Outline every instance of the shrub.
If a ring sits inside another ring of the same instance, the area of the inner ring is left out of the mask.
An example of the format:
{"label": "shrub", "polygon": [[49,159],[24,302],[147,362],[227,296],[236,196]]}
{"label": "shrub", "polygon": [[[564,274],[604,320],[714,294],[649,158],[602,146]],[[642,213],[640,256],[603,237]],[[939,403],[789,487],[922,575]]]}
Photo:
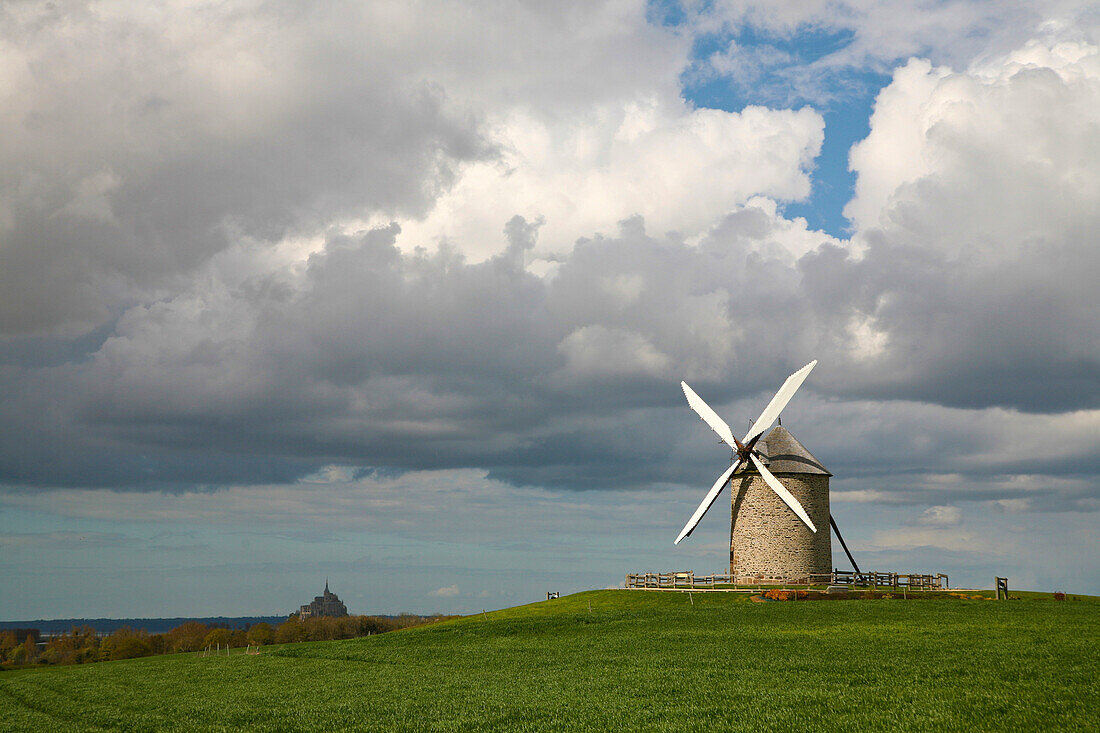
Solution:
{"label": "shrub", "polygon": [[808,592],[803,590],[787,590],[773,589],[765,592],[763,597],[775,600],[793,600],[804,599],[808,597]]}
{"label": "shrub", "polygon": [[137,636],[128,636],[115,643],[110,650],[110,660],[127,659],[148,656],[153,654],[146,640]]}

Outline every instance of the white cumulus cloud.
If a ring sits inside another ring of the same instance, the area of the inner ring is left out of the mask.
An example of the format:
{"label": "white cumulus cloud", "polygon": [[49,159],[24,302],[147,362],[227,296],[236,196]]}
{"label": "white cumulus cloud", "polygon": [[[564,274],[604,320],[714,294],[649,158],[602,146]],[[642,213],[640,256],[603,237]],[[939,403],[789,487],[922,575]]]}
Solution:
{"label": "white cumulus cloud", "polygon": [[452,585],[441,587],[428,593],[429,596],[438,597],[454,597],[459,595],[460,591],[457,584],[452,584]]}
{"label": "white cumulus cloud", "polygon": [[961,508],[954,506],[944,506],[932,506],[925,510],[918,519],[917,522],[922,525],[938,527],[944,527],[958,525],[961,521],[962,515]]}

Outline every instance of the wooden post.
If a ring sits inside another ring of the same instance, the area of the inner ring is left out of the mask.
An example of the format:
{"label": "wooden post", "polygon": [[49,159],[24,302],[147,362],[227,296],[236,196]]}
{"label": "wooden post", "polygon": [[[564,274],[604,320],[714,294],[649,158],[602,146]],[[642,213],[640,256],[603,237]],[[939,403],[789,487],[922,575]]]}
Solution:
{"label": "wooden post", "polygon": [[1002,593],[1003,595],[1003,600],[1008,600],[1009,596],[1008,583],[1008,577],[995,577],[996,589],[996,596],[997,600],[1002,600]]}

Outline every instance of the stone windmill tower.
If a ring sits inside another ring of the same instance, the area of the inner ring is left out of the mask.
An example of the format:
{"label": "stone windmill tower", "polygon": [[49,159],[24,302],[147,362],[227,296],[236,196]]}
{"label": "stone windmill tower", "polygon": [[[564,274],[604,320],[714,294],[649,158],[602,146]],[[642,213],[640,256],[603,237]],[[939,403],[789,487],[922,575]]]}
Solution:
{"label": "stone windmill tower", "polygon": [[830,573],[831,557],[829,490],[829,473],[790,432],[780,425],[764,435],[816,364],[815,360],[789,376],[742,441],[734,437],[730,428],[685,382],[681,384],[690,406],[735,451],[730,467],[719,477],[676,539],[677,544],[692,532],[727,483],[732,485],[730,572],[747,580],[767,579],[808,582],[807,576]]}
{"label": "stone windmill tower", "polygon": [[750,469],[733,476],[731,483],[731,525],[730,574],[755,581],[772,579],[796,582],[809,576],[830,573],[832,564],[831,536],[828,529],[830,522],[829,486],[830,473],[781,423],[759,440],[756,447],[762,456],[760,460],[804,509],[812,524],[822,530],[814,532],[793,512],[758,472]]}

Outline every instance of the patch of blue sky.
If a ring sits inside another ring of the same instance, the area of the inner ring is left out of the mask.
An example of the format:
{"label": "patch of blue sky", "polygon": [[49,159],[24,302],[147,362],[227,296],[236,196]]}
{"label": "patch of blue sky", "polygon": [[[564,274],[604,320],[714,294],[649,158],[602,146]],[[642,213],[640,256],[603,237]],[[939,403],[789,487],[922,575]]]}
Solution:
{"label": "patch of blue sky", "polygon": [[844,207],[854,195],[855,174],[848,169],[848,157],[851,146],[869,134],[869,119],[873,105],[873,95],[839,105],[831,105],[822,111],[825,122],[825,135],[821,151],[815,162],[811,194],[807,200],[783,203],[782,209],[787,218],[804,217],[810,228],[822,230],[835,237],[844,238],[850,235],[850,223],[843,213]]}
{"label": "patch of blue sky", "polygon": [[[782,35],[749,24],[693,38],[692,63],[682,76],[684,98],[696,106],[737,112],[752,104],[774,108],[798,108],[808,105],[821,112],[825,122],[825,138],[813,172],[811,194],[806,200],[781,202],[783,213],[789,217],[805,217],[809,227],[843,238],[850,234],[850,224],[842,213],[854,190],[855,176],[848,168],[848,153],[853,144],[867,136],[875,97],[891,78],[886,68],[857,68],[845,63],[834,63],[835,56],[855,40],[853,30],[801,27],[795,35]],[[651,2],[649,16],[652,23],[676,27],[690,22],[679,2]]]}

